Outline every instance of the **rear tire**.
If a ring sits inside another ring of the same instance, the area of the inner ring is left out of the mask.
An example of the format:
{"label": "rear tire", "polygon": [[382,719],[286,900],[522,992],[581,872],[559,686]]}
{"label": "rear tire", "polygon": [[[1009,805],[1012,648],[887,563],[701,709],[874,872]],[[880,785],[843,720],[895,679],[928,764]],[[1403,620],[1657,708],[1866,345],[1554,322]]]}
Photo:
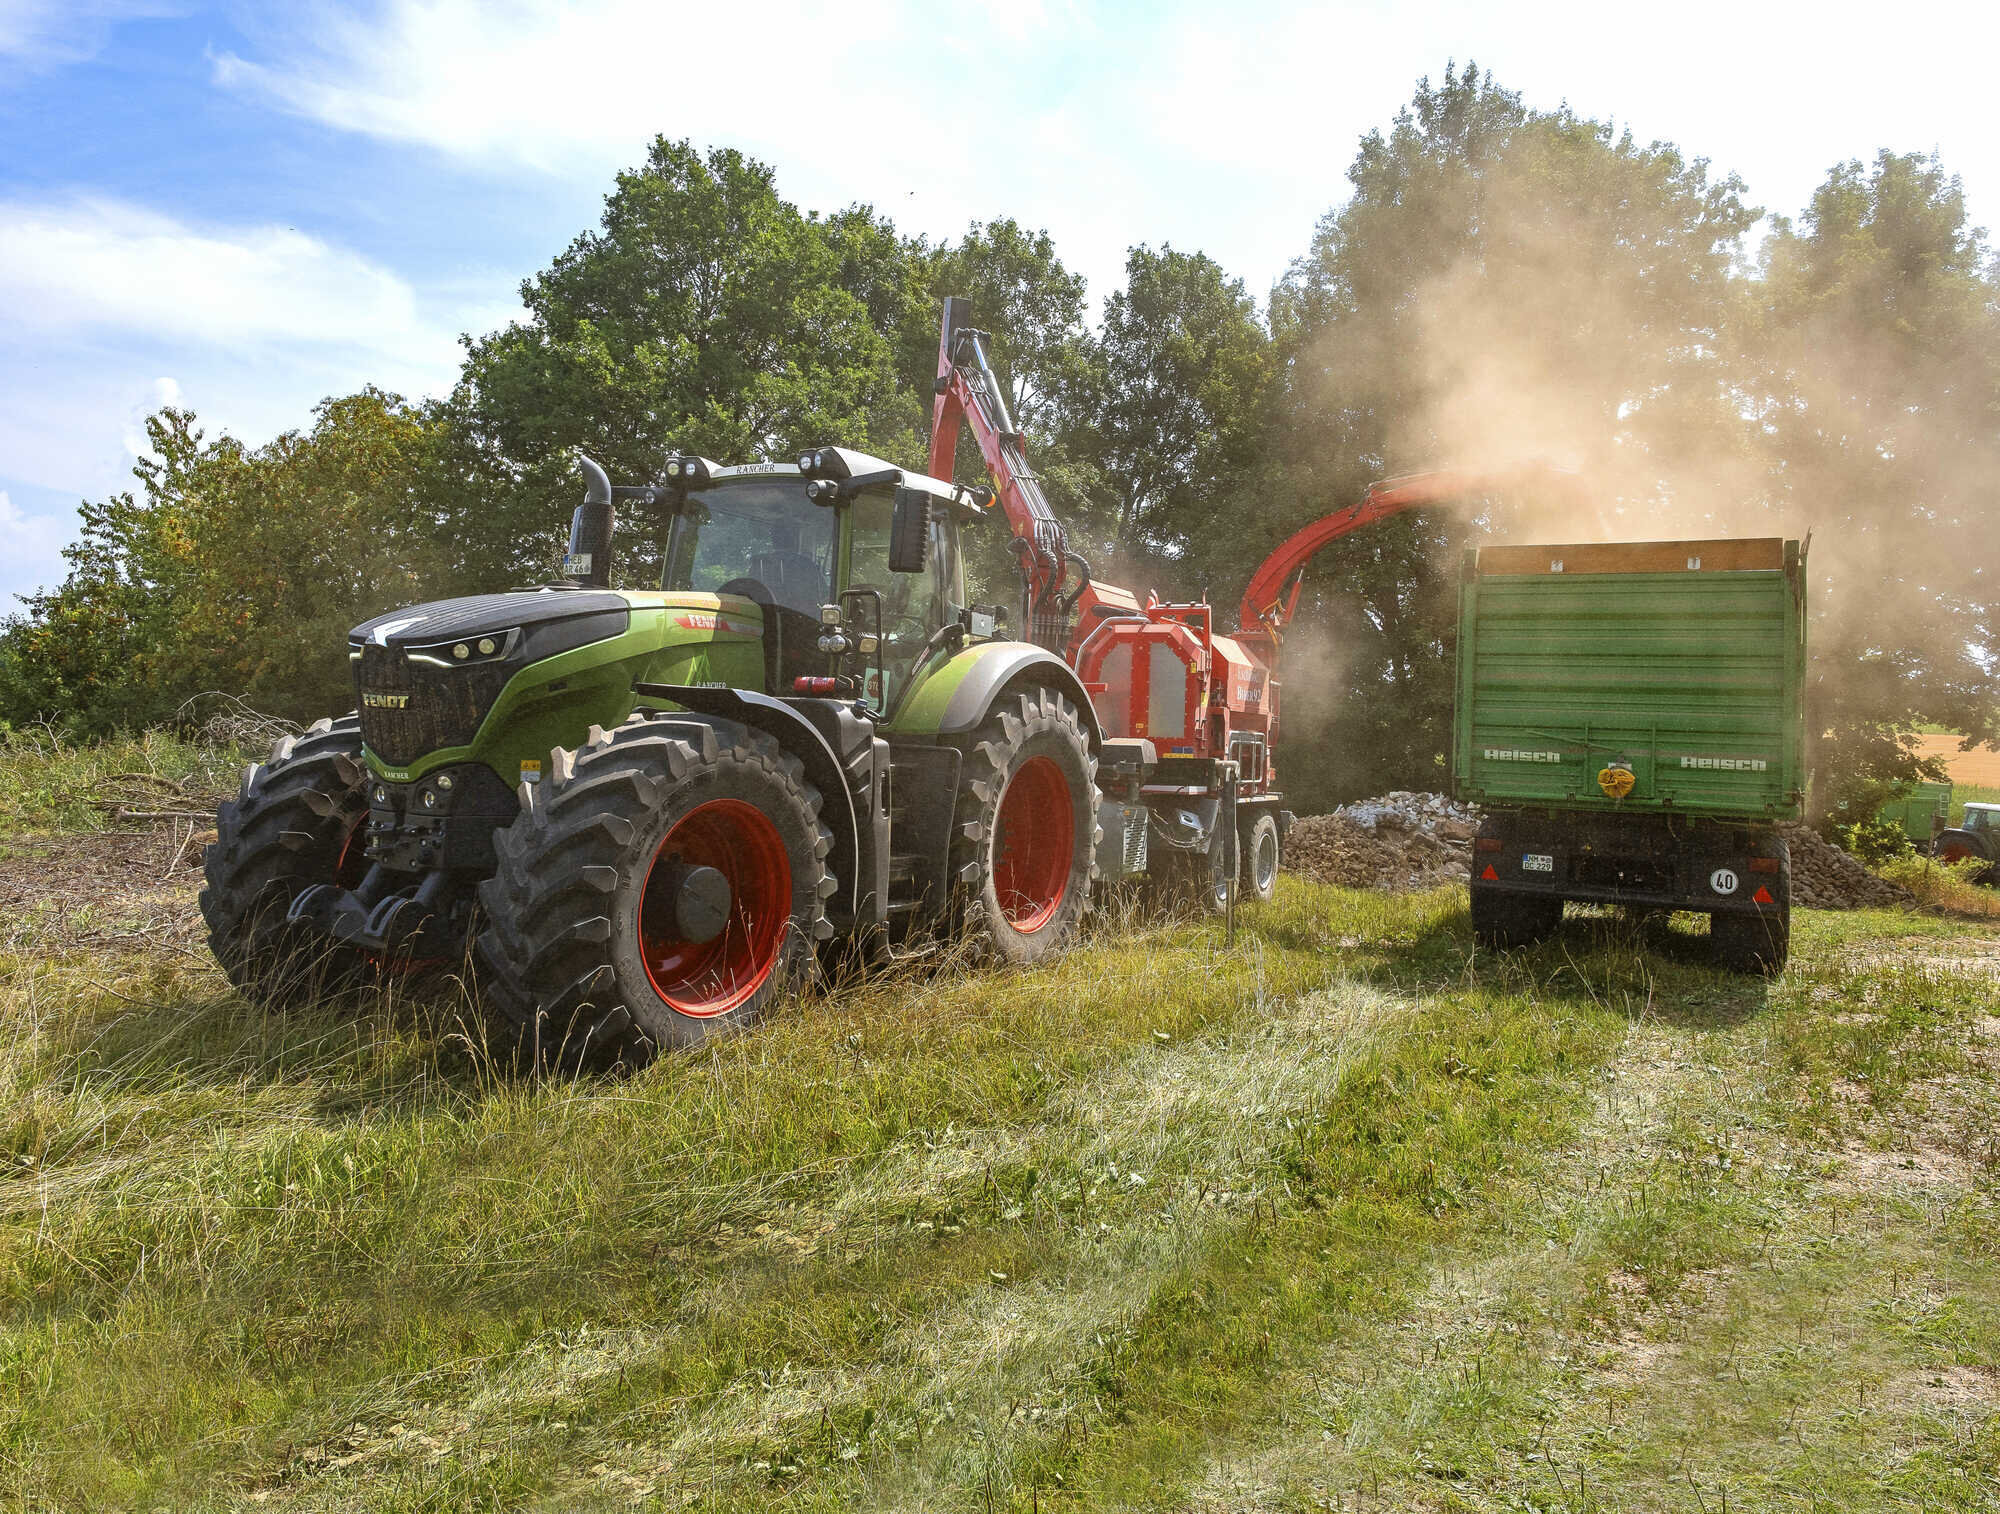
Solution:
{"label": "rear tire", "polygon": [[321,719],[300,735],[278,740],[268,761],[246,770],[238,797],[218,807],[216,840],[204,852],[205,885],[199,899],[212,951],[232,984],[255,1004],[274,1010],[342,992],[363,981],[368,966],[362,953],[287,921],[291,901],[310,886],[329,882],[352,888],[368,870],[362,847],[367,813],[367,777],[358,722],[351,714],[336,721]]}
{"label": "rear tire", "polygon": [[1470,889],[1470,912],[1475,938],[1480,944],[1496,950],[1505,950],[1534,944],[1552,934],[1560,925],[1563,913],[1562,899],[1515,894],[1481,887],[1475,883]]}
{"label": "rear tire", "polygon": [[1726,971],[1750,975],[1774,975],[1784,970],[1789,952],[1791,864],[1788,841],[1775,837],[1765,854],[1777,859],[1777,873],[1749,873],[1750,879],[1770,879],[1764,886],[1775,888],[1775,909],[1767,905],[1765,914],[1710,913],[1711,954],[1716,965]]}
{"label": "rear tire", "polygon": [[958,919],[981,956],[1009,965],[1029,965],[1068,944],[1089,904],[1099,834],[1096,765],[1085,726],[1071,700],[1050,689],[1037,688],[1003,697],[970,742],[963,767],[954,820],[949,862]]}
{"label": "rear tire", "polygon": [[1748,975],[1774,975],[1782,971],[1788,958],[1789,942],[1789,906],[1773,916],[1763,917],[1745,914],[1711,914],[1710,934],[1711,952],[1716,966],[1726,971]]}
{"label": "rear tire", "polygon": [[523,813],[496,841],[499,869],[478,890],[485,921],[474,947],[483,999],[521,1039],[524,1052],[537,1066],[641,1065],[660,1050],[686,1047],[755,1022],[787,982],[810,975],[815,944],[831,935],[823,904],[837,886],[827,866],[832,837],[820,820],[821,795],[805,780],[803,764],[768,735],[720,718],[639,715],[609,734],[595,728],[584,748],[552,751],[544,783],[522,786]]}

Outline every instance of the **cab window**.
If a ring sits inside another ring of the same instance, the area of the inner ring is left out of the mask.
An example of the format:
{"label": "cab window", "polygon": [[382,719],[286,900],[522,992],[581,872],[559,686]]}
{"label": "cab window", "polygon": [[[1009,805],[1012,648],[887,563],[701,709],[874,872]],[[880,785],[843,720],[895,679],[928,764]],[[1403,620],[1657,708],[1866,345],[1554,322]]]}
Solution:
{"label": "cab window", "polygon": [[[864,693],[870,703],[885,711],[893,706],[925,640],[956,614],[961,595],[955,533],[943,510],[933,509],[927,567],[922,573],[891,573],[887,565],[893,506],[892,490],[869,490],[847,508],[847,588],[877,590],[882,596],[883,655],[866,671]],[[872,612],[865,607],[856,607],[863,626],[872,622]]]}

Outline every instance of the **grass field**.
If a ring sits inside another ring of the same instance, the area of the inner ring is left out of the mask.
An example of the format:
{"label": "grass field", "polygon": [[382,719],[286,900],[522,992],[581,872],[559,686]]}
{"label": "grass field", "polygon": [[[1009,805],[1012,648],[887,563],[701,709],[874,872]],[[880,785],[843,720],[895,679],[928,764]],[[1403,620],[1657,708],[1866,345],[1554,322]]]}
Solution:
{"label": "grass field", "polygon": [[[1793,969],[1769,986],[1711,972],[1692,937],[1579,918],[1537,950],[1500,959],[1472,950],[1460,891],[1396,898],[1284,882],[1276,904],[1245,912],[1233,952],[1210,923],[1104,919],[1081,949],[1032,974],[907,969],[790,1006],[763,1031],[622,1080],[532,1084],[497,1074],[452,996],[271,1020],[226,993],[194,934],[189,850],[167,821],[144,835],[0,842],[16,888],[0,928],[0,1505],[37,1509],[1125,1509],[1989,1509],[2000,1505],[2000,929],[1919,915],[1799,915]],[[109,778],[144,766],[130,751],[36,771],[15,826],[93,823]],[[188,763],[165,775],[189,793],[211,778]]]}

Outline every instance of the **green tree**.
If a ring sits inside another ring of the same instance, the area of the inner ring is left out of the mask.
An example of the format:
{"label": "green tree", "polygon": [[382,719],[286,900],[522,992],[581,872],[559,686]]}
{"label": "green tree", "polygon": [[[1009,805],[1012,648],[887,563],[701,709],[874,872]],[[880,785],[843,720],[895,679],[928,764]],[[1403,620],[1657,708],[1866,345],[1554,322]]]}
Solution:
{"label": "green tree", "polygon": [[1813,526],[1817,595],[1814,729],[1824,735],[1818,762],[1831,807],[1870,808],[1881,785],[1916,771],[1897,734],[1931,721],[1991,741],[2000,731],[2000,548],[1995,547],[2000,490],[2000,285],[1981,231],[1969,225],[1961,185],[1930,157],[1883,152],[1869,169],[1854,161],[1833,168],[1798,226],[1781,219],[1765,245],[1752,342],[1763,364],[1759,411],[1774,499],[1783,513]]}
{"label": "green tree", "polygon": [[82,507],[81,537],[66,553],[69,571],[61,587],[34,597],[0,635],[0,718],[17,721],[54,717],[93,733],[166,721],[192,695],[213,689],[242,695],[262,710],[304,719],[349,707],[345,634],[354,623],[382,609],[453,589],[449,549],[441,540],[433,422],[392,395],[369,390],[319,406],[313,427],[250,450],[226,436],[207,442],[191,413],[169,408],[148,419],[149,453],[134,470],[141,489]]}
{"label": "green tree", "polygon": [[[586,449],[621,479],[655,479],[669,455],[687,450],[730,462],[783,457],[808,444],[828,441],[905,455],[922,433],[922,405],[898,372],[899,336],[916,317],[913,255],[886,223],[861,207],[822,222],[777,195],[771,168],[728,148],[707,153],[660,138],[640,168],[619,175],[598,230],[581,236],[521,290],[528,318],[470,344],[462,380],[450,404],[453,468],[463,482],[457,533],[476,572],[498,582],[550,571],[574,493],[572,450]],[[659,522],[635,521],[621,556],[635,579],[657,569]]]}
{"label": "green tree", "polygon": [[1134,575],[1165,568],[1190,592],[1207,579],[1209,554],[1241,526],[1215,504],[1240,492],[1262,439],[1258,430],[1271,370],[1269,340],[1245,287],[1203,254],[1138,246],[1127,253],[1126,287],[1106,299],[1093,395],[1090,454],[1109,499],[1116,550]]}
{"label": "green tree", "polygon": [[1320,658],[1294,660],[1288,677],[1289,731],[1295,776],[1314,801],[1409,782],[1435,771],[1448,728],[1452,569],[1467,531],[1505,521],[1537,534],[1629,534],[1660,499],[1721,458],[1746,457],[1748,427],[1731,404],[1732,376],[1713,356],[1740,298],[1730,276],[1743,232],[1757,219],[1733,177],[1711,182],[1705,164],[1561,109],[1539,113],[1469,65],[1419,89],[1388,132],[1367,135],[1348,173],[1353,196],[1321,222],[1310,247],[1273,293],[1271,318],[1280,382],[1263,444],[1264,470],[1233,513],[1259,527],[1239,533],[1239,573],[1293,527],[1356,499],[1372,479],[1447,463],[1501,465],[1550,458],[1584,470],[1603,509],[1585,518],[1538,500],[1513,515],[1482,503],[1385,522],[1333,546],[1316,566],[1298,637],[1323,644]]}

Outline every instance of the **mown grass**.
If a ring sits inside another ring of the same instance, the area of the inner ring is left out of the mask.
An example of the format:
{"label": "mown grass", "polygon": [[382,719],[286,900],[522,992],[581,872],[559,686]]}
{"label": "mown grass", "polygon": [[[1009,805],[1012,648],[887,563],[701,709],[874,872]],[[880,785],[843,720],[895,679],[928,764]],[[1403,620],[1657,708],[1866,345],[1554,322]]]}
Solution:
{"label": "mown grass", "polygon": [[[1444,1260],[1525,1222],[1589,1121],[1602,1076],[1641,1024],[1723,1045],[1835,986],[1844,1005],[1876,1002],[1885,980],[1847,976],[1848,939],[1950,940],[1935,922],[1806,917],[1805,968],[1775,991],[1709,972],[1689,939],[1643,942],[1604,922],[1576,921],[1549,947],[1500,962],[1471,954],[1459,898],[1350,895],[1288,883],[1227,953],[1214,926],[1124,924],[1037,974],[906,974],[804,1003],[762,1032],[617,1082],[531,1085],[495,1077],[450,1004],[375,1004],[361,1017],[252,1018],[193,964],[8,962],[0,1282],[5,1331],[0,1448],[16,1496],[61,1508],[241,1505],[431,1509],[545,1506],[1112,1506],[1203,1483],[1213,1449],[1266,1431],[1319,1354],[1412,1317]],[[1665,1287],[1750,1245],[1755,1219],[1653,1180],[1604,1227],[1604,1253]],[[1864,1063],[1885,1093],[1933,1070],[1902,1034],[1804,1035],[1787,1074],[1818,1088]],[[1957,999],[1917,1015],[1941,1037],[1966,1012]]]}
{"label": "mown grass", "polygon": [[[0,956],[0,1493],[26,1508],[324,1509],[1378,1507],[1481,1508],[1980,1507],[2000,1496],[1993,1196],[1992,930],[1928,917],[1800,915],[1792,971],[1770,986],[1709,970],[1697,936],[1580,917],[1532,953],[1474,953],[1459,892],[1391,898],[1284,881],[1275,905],[1245,911],[1233,951],[1213,923],[1111,918],[1058,964],[1011,975],[915,965],[791,1005],[761,1031],[616,1081],[530,1082],[499,1074],[452,993],[273,1018],[250,1013],[198,957],[135,947]],[[139,748],[37,778],[36,813],[57,824],[106,772],[138,771]],[[1912,1374],[1949,1371],[1953,1406]]]}

